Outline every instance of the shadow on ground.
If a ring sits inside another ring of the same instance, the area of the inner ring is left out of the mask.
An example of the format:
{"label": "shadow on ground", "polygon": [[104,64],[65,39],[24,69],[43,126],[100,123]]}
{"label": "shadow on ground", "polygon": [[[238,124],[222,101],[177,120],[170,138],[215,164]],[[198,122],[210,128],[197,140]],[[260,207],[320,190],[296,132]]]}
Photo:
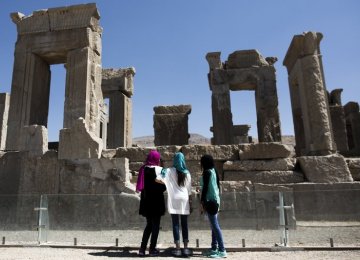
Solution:
{"label": "shadow on ground", "polygon": [[[110,249],[100,252],[88,253],[89,255],[96,256],[118,257],[127,257],[125,258],[134,257],[139,258],[138,253],[137,251],[132,250],[124,248],[125,249],[118,250],[120,249]],[[168,249],[160,250],[160,255],[156,257],[172,257],[171,250],[172,252],[173,248],[166,248]],[[201,256],[201,254],[192,253],[194,254],[191,256]],[[190,257],[182,256],[180,257],[176,257],[179,258],[188,258]],[[144,256],[146,257],[150,256],[148,255]]]}

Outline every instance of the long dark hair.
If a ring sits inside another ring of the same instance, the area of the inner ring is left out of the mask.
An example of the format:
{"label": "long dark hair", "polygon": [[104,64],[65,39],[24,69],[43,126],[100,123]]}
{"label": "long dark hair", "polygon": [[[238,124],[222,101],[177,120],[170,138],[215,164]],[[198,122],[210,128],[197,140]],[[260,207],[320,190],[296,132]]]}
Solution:
{"label": "long dark hair", "polygon": [[176,169],[177,175],[177,185],[178,183],[179,187],[183,187],[185,186],[185,182],[187,177],[186,175],[188,174],[184,173],[183,173],[177,170]]}
{"label": "long dark hair", "polygon": [[201,166],[203,170],[203,172],[205,172],[213,168],[214,168],[216,175],[216,180],[219,190],[220,188],[219,176],[217,170],[215,168],[214,160],[212,156],[208,154],[206,154],[202,156],[200,162],[201,162]]}

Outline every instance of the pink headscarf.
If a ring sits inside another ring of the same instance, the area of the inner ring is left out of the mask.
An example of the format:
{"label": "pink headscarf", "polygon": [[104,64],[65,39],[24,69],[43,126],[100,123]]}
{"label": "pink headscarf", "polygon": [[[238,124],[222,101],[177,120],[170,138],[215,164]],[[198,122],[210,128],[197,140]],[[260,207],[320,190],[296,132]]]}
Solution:
{"label": "pink headscarf", "polygon": [[136,186],[136,190],[137,192],[141,192],[144,188],[144,170],[145,166],[158,166],[160,163],[160,153],[155,150],[151,150],[147,157],[145,164],[139,169],[139,172]]}

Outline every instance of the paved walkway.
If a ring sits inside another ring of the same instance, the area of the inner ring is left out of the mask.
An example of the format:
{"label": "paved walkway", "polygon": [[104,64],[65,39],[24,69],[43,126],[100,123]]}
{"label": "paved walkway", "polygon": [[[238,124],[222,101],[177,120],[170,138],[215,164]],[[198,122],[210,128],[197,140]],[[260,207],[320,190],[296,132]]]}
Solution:
{"label": "paved walkway", "polygon": [[[67,248],[63,249],[57,248],[48,248],[27,247],[23,248],[0,248],[0,259],[3,260],[69,260],[97,260],[121,258],[122,259],[128,259],[139,258],[136,251],[118,251],[112,250],[108,251],[91,249],[71,249]],[[228,259],[257,260],[284,260],[323,259],[339,259],[343,260],[360,259],[360,251],[292,251],[290,252],[232,252],[228,254]],[[166,252],[162,251],[160,257],[145,257],[145,259],[174,259],[174,257],[169,256]],[[194,256],[193,256],[188,259],[207,259],[201,255],[200,252],[195,252]]]}

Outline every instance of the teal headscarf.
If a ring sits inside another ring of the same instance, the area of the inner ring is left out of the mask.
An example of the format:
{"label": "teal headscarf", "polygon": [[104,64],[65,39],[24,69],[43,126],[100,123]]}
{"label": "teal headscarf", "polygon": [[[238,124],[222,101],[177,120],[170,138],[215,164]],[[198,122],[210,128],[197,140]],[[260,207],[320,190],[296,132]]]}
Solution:
{"label": "teal headscarf", "polygon": [[173,167],[177,169],[178,171],[183,173],[185,174],[189,174],[189,172],[186,166],[184,154],[180,152],[176,152],[178,153],[175,153],[173,161]]}

